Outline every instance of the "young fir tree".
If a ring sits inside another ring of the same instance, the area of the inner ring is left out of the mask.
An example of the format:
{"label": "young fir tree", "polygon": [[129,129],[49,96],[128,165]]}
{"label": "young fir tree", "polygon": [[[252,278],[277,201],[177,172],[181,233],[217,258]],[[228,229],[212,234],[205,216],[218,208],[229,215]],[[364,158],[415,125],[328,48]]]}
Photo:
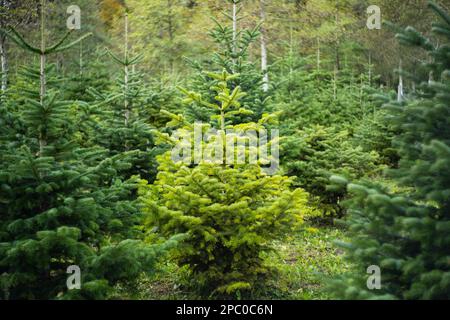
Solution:
{"label": "young fir tree", "polygon": [[[108,99],[97,92],[106,92],[112,89],[110,70],[112,62],[106,60],[108,53],[97,49],[94,55],[96,58],[92,61],[88,60],[84,57],[82,63],[78,62],[77,71],[62,83],[64,90],[60,92],[64,94],[64,99],[77,102],[79,112],[74,115],[78,124],[78,143],[85,147],[99,146],[98,137],[104,127],[101,120],[110,116],[106,106],[110,104],[117,96]],[[98,99],[100,95],[102,99]]]}
{"label": "young fir tree", "polygon": [[[186,120],[180,115],[171,115],[173,119],[169,125],[179,127],[174,139],[162,134],[161,141],[186,148],[183,161],[175,161],[173,157],[178,155],[178,151],[169,151],[158,157],[159,172],[154,185],[144,186],[141,192],[145,210],[148,216],[148,227],[165,237],[181,232],[188,235],[176,256],[180,266],[187,266],[192,276],[192,283],[202,296],[224,296],[248,295],[270,270],[265,263],[263,253],[272,249],[271,244],[273,240],[283,238],[304,216],[312,214],[313,210],[308,207],[308,194],[301,189],[291,190],[292,181],[287,177],[276,175],[271,176],[264,173],[261,166],[269,159],[265,155],[256,163],[238,164],[225,158],[228,152],[237,153],[226,140],[225,130],[242,131],[264,129],[267,122],[273,117],[266,115],[256,123],[229,124],[228,118],[247,112],[242,108],[240,102],[244,95],[239,86],[231,89],[230,84],[240,76],[224,72],[220,74],[208,73],[208,77],[218,80],[218,85],[214,87],[216,100],[214,104],[206,101],[197,93],[184,90],[187,104],[194,102],[212,109],[216,114],[210,124],[203,124],[201,130],[205,134],[212,128],[217,130],[217,135],[195,146],[194,157],[201,155],[197,165],[191,163],[191,146],[195,138],[194,125]],[[267,146],[277,142],[273,139],[267,142]],[[210,158],[213,153],[216,157]]]}
{"label": "young fir tree", "polygon": [[385,166],[392,168],[397,167],[398,163],[398,154],[396,149],[392,143],[393,139],[399,132],[386,119],[388,112],[382,106],[397,96],[396,92],[392,91],[386,94],[384,93],[380,94],[380,89],[368,88],[368,90],[371,94],[371,103],[370,107],[372,110],[368,109],[366,114],[362,120],[354,129],[354,140],[358,141],[358,145],[366,152],[376,152],[379,157],[378,165]]}
{"label": "young fir tree", "polygon": [[[241,102],[249,113],[236,115],[229,119],[237,123],[249,121],[258,121],[264,113],[270,111],[269,101],[270,95],[270,90],[266,91],[263,88],[263,73],[249,57],[249,52],[252,45],[259,39],[261,23],[257,25],[252,29],[239,29],[239,23],[244,19],[240,15],[242,8],[241,4],[246,2],[242,0],[227,0],[226,2],[232,5],[232,14],[222,12],[226,18],[230,23],[232,27],[223,25],[213,18],[216,26],[211,30],[209,34],[216,45],[218,49],[211,58],[203,62],[189,61],[193,68],[198,72],[194,80],[193,87],[198,93],[202,94],[203,99],[211,103],[215,101],[214,93],[209,89],[217,84],[217,80],[208,76],[208,74],[203,72],[205,69],[219,73],[225,70],[231,74],[240,74],[239,78],[234,79],[229,82],[229,86],[233,89],[238,86],[246,93]],[[209,122],[212,111],[206,107],[195,102],[187,107],[186,114],[189,120]]]}
{"label": "young fir tree", "polygon": [[[373,108],[366,92],[367,75],[362,74],[359,78],[351,72],[350,68],[342,70],[340,76],[335,84],[333,72],[322,69],[317,69],[311,57],[297,59],[289,56],[277,63],[276,69],[282,76],[274,79],[278,84],[276,97],[277,109],[281,114],[280,119],[281,134],[285,137],[282,141],[281,150],[281,162],[288,175],[295,176],[296,185],[306,190],[314,196],[317,205],[325,215],[341,215],[345,212],[340,203],[346,196],[346,191],[329,188],[329,177],[334,174],[340,174],[350,178],[356,178],[377,173],[380,169],[380,161],[377,152],[369,146],[365,146],[355,137],[355,128],[360,126],[373,116]],[[335,85],[337,89],[335,97],[334,92]]]}
{"label": "young fir tree", "polygon": [[[347,251],[347,257],[355,266],[351,273],[335,284],[334,288],[337,296],[348,299],[386,298],[391,299],[450,299],[450,293],[450,135],[450,29],[450,15],[433,3],[429,3],[431,7],[440,17],[440,22],[433,25],[433,34],[439,38],[439,47],[410,26],[397,36],[401,43],[424,49],[432,59],[424,67],[435,75],[435,81],[429,81],[428,77],[424,78],[415,94],[411,94],[402,102],[394,102],[388,105],[393,123],[400,132],[393,140],[400,157],[399,168],[391,171],[389,176],[407,190],[394,193],[374,183],[348,184],[341,178],[334,177],[335,183],[347,186],[353,197],[350,202],[350,216],[348,222],[352,235],[352,241],[348,244],[343,244]],[[379,290],[369,290],[367,283],[377,285],[368,279],[367,268],[374,265],[379,266],[381,273]]]}
{"label": "young fir tree", "polygon": [[355,141],[349,130],[338,130],[334,127],[326,127],[318,125],[311,125],[302,129],[296,130],[292,135],[285,138],[282,144],[282,162],[287,174],[295,177],[295,184],[303,188],[313,195],[316,204],[325,216],[342,216],[345,212],[341,205],[346,196],[346,190],[330,188],[329,177],[334,174],[339,174],[349,178],[357,178],[377,173],[380,168],[377,164],[379,155],[373,151],[366,151]]}
{"label": "young fir tree", "polygon": [[[114,286],[120,282],[125,284],[134,281],[143,272],[151,272],[159,252],[175,242],[152,246],[143,243],[136,225],[140,222],[140,215],[131,196],[138,181],[121,181],[120,172],[129,168],[128,155],[122,154],[108,159],[108,151],[101,148],[81,148],[76,144],[77,124],[73,115],[77,110],[75,103],[58,99],[59,92],[50,87],[55,80],[51,75],[51,69],[46,62],[48,55],[67,50],[77,44],[83,37],[69,44],[65,44],[71,32],[55,45],[47,46],[45,42],[45,1],[41,1],[41,44],[39,48],[32,46],[15,30],[2,30],[10,39],[29,52],[40,56],[40,70],[28,68],[24,72],[24,81],[34,84],[18,90],[24,101],[17,103],[13,100],[2,101],[1,122],[11,126],[1,129],[0,201],[0,296],[4,299],[66,299],[71,298],[104,299],[114,294]],[[68,277],[67,270],[72,264],[81,268],[81,290],[69,290],[66,284]]]}
{"label": "young fir tree", "polygon": [[136,67],[142,56],[140,55],[132,56],[130,53],[130,48],[128,36],[129,32],[128,9],[125,9],[124,20],[125,33],[124,56],[122,58],[108,51],[112,59],[120,66],[122,73],[118,78],[116,86],[109,92],[105,93],[101,93],[93,87],[90,91],[104,108],[108,108],[101,119],[100,129],[96,134],[96,142],[100,145],[110,150],[112,156],[133,150],[136,154],[132,162],[132,167],[125,173],[124,178],[129,178],[135,174],[152,182],[156,173],[156,164],[154,160],[154,147],[152,131],[152,127],[140,116],[144,113],[146,100],[145,88],[141,80],[143,75],[136,71]]}
{"label": "young fir tree", "polygon": [[111,86],[111,68],[113,67],[112,63],[108,58],[108,52],[97,47],[94,49],[84,48],[86,47],[80,44],[76,47],[79,52],[79,57],[73,60],[73,71],[70,75],[69,79],[66,81],[64,93],[67,98],[73,100],[77,100],[87,102],[96,102],[94,97],[90,92],[89,88],[95,88],[96,91],[103,92],[110,90]]}

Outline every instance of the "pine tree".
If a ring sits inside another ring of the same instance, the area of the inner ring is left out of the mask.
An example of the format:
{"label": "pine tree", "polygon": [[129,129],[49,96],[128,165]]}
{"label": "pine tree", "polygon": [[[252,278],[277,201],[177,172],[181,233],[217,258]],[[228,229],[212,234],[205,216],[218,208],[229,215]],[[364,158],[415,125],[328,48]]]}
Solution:
{"label": "pine tree", "polygon": [[[393,101],[387,105],[392,122],[400,133],[395,137],[393,142],[398,151],[400,157],[399,168],[392,171],[388,174],[401,188],[394,191],[374,183],[347,184],[345,180],[335,177],[334,182],[347,187],[353,196],[349,204],[351,212],[348,222],[352,235],[351,243],[342,245],[347,249],[347,257],[355,266],[351,273],[335,284],[335,292],[339,297],[353,299],[382,298],[395,299],[450,299],[450,265],[448,259],[450,252],[450,201],[450,106],[449,101],[450,89],[450,15],[431,1],[430,6],[440,18],[440,22],[434,24],[432,29],[435,36],[440,38],[440,45],[436,46],[433,42],[410,26],[396,36],[401,43],[417,48],[422,48],[433,59],[423,67],[436,74],[436,80],[430,82],[428,77],[424,77],[416,93],[407,95],[402,102]],[[366,283],[367,277],[366,269],[373,265],[380,267],[381,273],[381,290],[369,290]]]}
{"label": "pine tree", "polygon": [[380,169],[378,165],[378,153],[371,151],[366,151],[356,143],[348,130],[338,130],[333,127],[326,127],[318,125],[311,125],[301,130],[298,130],[291,136],[285,138],[282,145],[282,162],[287,174],[295,177],[295,185],[305,189],[314,196],[316,205],[326,216],[343,216],[345,212],[341,205],[347,194],[345,190],[330,188],[329,177],[334,174],[339,174],[349,178],[357,178],[369,175],[375,175]]}
{"label": "pine tree", "polygon": [[156,164],[154,160],[153,140],[152,127],[141,116],[144,112],[146,105],[146,89],[142,82],[142,75],[136,69],[137,65],[142,57],[142,55],[132,56],[128,37],[128,30],[129,26],[128,17],[128,9],[125,9],[124,17],[125,23],[125,35],[124,54],[122,58],[109,51],[108,52],[113,61],[121,68],[121,75],[118,77],[116,86],[111,91],[104,93],[92,88],[89,90],[99,103],[103,105],[103,108],[108,108],[101,120],[100,130],[96,132],[96,142],[100,145],[110,150],[112,156],[134,150],[136,154],[132,161],[132,166],[129,171],[125,173],[124,178],[127,179],[134,175],[138,175],[152,182],[156,173]]}
{"label": "pine tree", "polygon": [[[72,115],[78,111],[76,103],[59,99],[59,92],[51,87],[56,80],[52,73],[53,68],[46,62],[48,55],[70,49],[85,37],[66,45],[70,32],[54,46],[45,46],[45,0],[41,1],[41,47],[37,48],[31,45],[14,29],[3,30],[10,39],[29,52],[40,56],[40,69],[26,68],[23,72],[23,83],[30,83],[16,92],[14,99],[2,101],[1,122],[10,126],[1,129],[0,135],[2,150],[0,172],[0,293],[2,299],[68,299],[73,298],[104,299],[113,296],[116,283],[133,283],[142,272],[152,272],[159,253],[176,243],[171,241],[158,245],[149,245],[140,240],[141,234],[136,227],[140,222],[141,217],[132,196],[140,180],[135,179],[127,181],[120,180],[121,172],[130,168],[129,155],[123,154],[108,158],[108,150],[96,147],[82,148],[77,143],[77,123]],[[81,290],[69,290],[66,284],[67,270],[72,264],[81,268]],[[19,94],[24,97],[17,100]]]}
{"label": "pine tree", "polygon": [[[225,159],[230,147],[226,142],[225,130],[242,131],[264,129],[266,125],[273,117],[266,115],[256,123],[229,124],[228,118],[245,111],[240,102],[244,94],[238,86],[231,90],[230,83],[240,75],[230,75],[225,70],[222,74],[208,73],[208,77],[218,80],[219,85],[215,87],[216,104],[212,104],[206,101],[197,93],[183,89],[188,104],[194,101],[210,108],[216,113],[211,122],[200,127],[206,135],[209,129],[216,129],[219,135],[202,144],[193,157],[198,156],[199,152],[205,156],[196,164],[192,164],[189,156],[194,137],[193,131],[196,127],[181,115],[171,115],[173,119],[168,125],[179,128],[175,136],[161,135],[160,140],[175,145],[174,152],[169,151],[158,157],[159,171],[155,184],[143,187],[141,192],[145,210],[148,216],[148,229],[156,230],[165,237],[178,233],[186,233],[187,237],[176,256],[180,266],[187,266],[192,275],[194,287],[205,297],[209,296],[234,297],[241,295],[248,296],[264,276],[270,276],[270,269],[266,265],[262,254],[272,249],[271,244],[273,240],[282,238],[306,216],[314,212],[308,205],[308,194],[301,189],[291,190],[292,181],[288,177],[265,174],[262,168],[267,158],[260,158],[260,162],[243,164],[230,163]],[[174,161],[179,146],[188,148],[182,161]],[[275,143],[275,139],[267,141],[268,145]],[[208,159],[213,152],[216,160]]]}
{"label": "pine tree", "polygon": [[[277,83],[274,99],[277,103],[276,110],[282,112],[280,119],[286,134],[290,134],[293,130],[307,126],[311,124],[326,126],[339,126],[339,129],[352,129],[357,123],[361,122],[366,115],[373,114],[373,110],[369,96],[374,93],[369,85],[368,72],[359,73],[356,67],[348,66],[340,71],[340,75],[335,84],[334,75],[334,71],[322,68],[318,71],[314,66],[314,56],[294,57],[289,55],[277,61],[274,73],[278,76],[274,79]],[[334,96],[334,85],[338,89]]]}
{"label": "pine tree", "polygon": [[99,92],[105,92],[111,89],[111,68],[113,68],[113,62],[108,60],[108,52],[97,47],[92,50],[85,49],[82,41],[79,45],[79,55],[73,62],[74,71],[64,84],[65,86],[64,95],[70,100],[77,100],[91,103],[95,103],[96,101],[95,97],[91,94],[89,89],[92,88]]}
{"label": "pine tree", "polygon": [[284,138],[281,145],[281,163],[287,174],[295,177],[296,186],[303,188],[313,196],[318,207],[327,216],[341,216],[346,212],[340,203],[347,197],[345,190],[337,190],[329,187],[329,177],[334,174],[339,174],[352,179],[375,174],[382,168],[377,150],[370,145],[364,145],[357,135],[356,129],[362,126],[373,118],[373,112],[378,112],[378,108],[370,102],[365,83],[368,83],[366,74],[360,75],[359,80],[349,67],[342,70],[336,84],[337,92],[334,97],[334,72],[323,69],[319,70],[314,68],[314,57],[297,58],[290,55],[278,61],[275,74],[280,75],[274,80],[278,83],[276,96],[274,99],[277,103],[276,109],[281,113],[280,118],[281,133]]}
{"label": "pine tree", "polygon": [[[378,164],[390,168],[394,168],[398,166],[398,154],[396,149],[392,143],[393,139],[399,132],[385,119],[388,117],[388,113],[382,106],[396,96],[396,92],[392,91],[389,93],[384,93],[380,94],[380,90],[371,88],[369,88],[371,93],[371,102],[366,114],[362,121],[354,128],[354,138],[365,152],[376,152],[379,156]],[[374,110],[369,110],[371,106]]]}
{"label": "pine tree", "polygon": [[[202,94],[204,100],[214,104],[214,93],[209,89],[217,84],[217,80],[208,77],[208,74],[203,72],[206,69],[216,73],[220,73],[224,70],[231,74],[241,74],[238,78],[232,80],[228,83],[232,89],[238,86],[246,93],[241,102],[249,111],[247,114],[242,114],[230,118],[230,121],[237,123],[249,121],[258,121],[265,112],[269,112],[270,90],[266,91],[263,90],[263,73],[249,57],[249,53],[252,44],[256,42],[260,35],[261,22],[251,29],[239,29],[239,23],[244,19],[240,15],[244,1],[240,0],[227,0],[228,3],[232,5],[232,15],[226,12],[222,12],[232,27],[220,23],[214,18],[215,27],[208,33],[218,48],[210,58],[203,62],[193,61],[187,60],[197,73],[194,79],[193,87],[196,92]],[[206,107],[193,102],[187,109],[186,114],[189,119],[207,122],[212,114],[210,110]]]}

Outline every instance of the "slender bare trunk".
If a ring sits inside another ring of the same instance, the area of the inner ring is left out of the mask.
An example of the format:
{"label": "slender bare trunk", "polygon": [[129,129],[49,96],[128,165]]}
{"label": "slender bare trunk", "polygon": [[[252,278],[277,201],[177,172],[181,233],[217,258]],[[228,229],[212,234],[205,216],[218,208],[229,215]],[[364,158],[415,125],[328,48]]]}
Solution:
{"label": "slender bare trunk", "polygon": [[340,55],[339,49],[340,49],[339,30],[339,15],[337,10],[335,17],[335,21],[337,30],[335,33],[335,63],[338,70],[342,69],[341,68]]}
{"label": "slender bare trunk", "polygon": [[[174,29],[173,14],[172,10],[173,4],[172,0],[168,0],[167,4],[168,6],[168,14],[169,12],[168,19],[168,30],[170,43],[173,44],[175,31]],[[174,72],[174,63],[175,65],[174,59],[174,55],[172,52],[169,57],[169,63],[170,73],[173,74]]]}
{"label": "slender bare trunk", "polygon": [[232,16],[233,26],[233,35],[232,39],[233,45],[232,43],[233,63],[233,73],[235,70],[236,65],[236,61],[237,45],[237,5],[234,1],[233,3],[233,12]]}
{"label": "slender bare trunk", "polygon": [[[8,61],[6,43],[6,36],[2,34],[1,36],[0,34],[0,48],[1,70],[1,89],[2,93],[6,91],[7,90],[8,82]],[[10,5],[9,1],[1,0],[0,4],[3,10],[9,10],[9,5]],[[0,16],[0,28],[5,28],[7,24],[4,17]]]}
{"label": "slender bare trunk", "polygon": [[320,38],[317,38],[317,71],[320,71],[321,59],[321,55],[320,42]]}
{"label": "slender bare trunk", "polygon": [[1,78],[2,76],[1,83],[1,88],[2,92],[6,92],[8,85],[8,75],[9,67],[7,54],[6,43],[6,38],[4,35],[0,36],[0,46],[1,66]]}
{"label": "slender bare trunk", "polygon": [[45,50],[46,43],[45,42],[45,0],[41,0],[41,44],[40,65],[40,100],[41,104],[43,104],[45,95],[46,93],[46,84],[45,65],[46,61]]}
{"label": "slender bare trunk", "polygon": [[[124,108],[125,126],[128,126],[130,114],[129,107],[128,98],[128,94],[129,72],[129,67],[127,63],[126,63],[124,67],[124,96],[125,94],[124,101]],[[128,38],[128,13],[125,13],[125,59],[127,62],[128,58],[128,47],[129,43]]]}
{"label": "slender bare trunk", "polygon": [[[45,39],[45,0],[41,0],[41,44],[40,67],[40,102],[43,107],[46,93],[46,76],[45,72],[46,58],[45,50],[46,46]],[[44,133],[40,130],[39,137],[39,155],[42,155],[44,148],[47,144],[46,138]]]}
{"label": "slender bare trunk", "polygon": [[[363,94],[364,90],[363,92],[364,84],[364,79],[363,75],[361,75],[360,82],[360,105],[362,109],[364,104],[363,101]],[[365,110],[363,110],[364,112],[365,114]]]}
{"label": "slender bare trunk", "polygon": [[400,60],[399,71],[399,80],[398,91],[398,95],[397,99],[399,103],[400,102],[403,101],[404,93],[404,88],[402,72],[402,60]]}
{"label": "slender bare trunk", "polygon": [[80,81],[82,81],[83,73],[84,64],[83,55],[83,43],[81,40],[80,45],[79,59],[80,61]]}
{"label": "slender bare trunk", "polygon": [[334,71],[333,88],[333,99],[336,100],[337,98],[337,78],[338,68],[335,64]]}
{"label": "slender bare trunk", "polygon": [[[263,76],[263,91],[266,92],[269,90],[269,84],[268,65],[267,48],[266,44],[265,29],[261,27],[261,65]],[[260,12],[261,20],[265,22],[266,16],[265,9],[264,4],[265,6],[264,0],[260,0]]]}
{"label": "slender bare trunk", "polygon": [[289,66],[289,70],[290,78],[291,78],[293,71],[293,66],[294,48],[293,31],[292,20],[290,23],[290,45]]}
{"label": "slender bare trunk", "polygon": [[337,98],[337,84],[338,70],[340,70],[340,56],[339,49],[340,45],[339,36],[340,31],[339,24],[339,10],[337,6],[336,5],[335,22],[335,26],[336,30],[335,35],[335,56],[334,71],[333,92],[333,96],[335,101]]}

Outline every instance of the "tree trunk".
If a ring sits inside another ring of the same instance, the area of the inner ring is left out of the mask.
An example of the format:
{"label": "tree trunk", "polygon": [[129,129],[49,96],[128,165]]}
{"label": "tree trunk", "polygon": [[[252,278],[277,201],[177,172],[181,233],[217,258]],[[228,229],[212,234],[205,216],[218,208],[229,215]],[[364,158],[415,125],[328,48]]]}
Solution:
{"label": "tree trunk", "polygon": [[[40,102],[43,107],[46,93],[46,76],[45,72],[46,58],[45,51],[46,47],[45,38],[45,0],[41,0],[41,44],[40,67]],[[39,155],[43,155],[43,150],[47,143],[46,138],[46,134],[41,130],[39,134]]]}
{"label": "tree trunk", "polygon": [[399,103],[400,102],[403,101],[404,93],[404,88],[402,72],[402,60],[400,60],[399,71],[399,80],[398,91],[398,95],[397,99]]}
{"label": "tree trunk", "polygon": [[2,76],[1,83],[1,91],[4,92],[7,90],[8,84],[8,66],[9,68],[8,61],[6,45],[6,38],[3,34],[1,37],[0,35],[0,47],[1,67],[1,78]]}
{"label": "tree trunk", "polygon": [[80,45],[79,59],[80,69],[79,71],[80,75],[80,81],[82,81],[83,77],[84,60],[83,59],[83,43],[81,40]]}
{"label": "tree trunk", "polygon": [[[363,75],[361,75],[360,80],[360,105],[362,109],[363,109],[364,105],[363,97],[364,89],[363,91],[364,87],[364,79]],[[365,110],[363,110],[363,111],[364,117],[365,115]]]}
{"label": "tree trunk", "polygon": [[[266,44],[266,40],[265,29],[261,27],[261,65],[263,76],[263,91],[266,92],[269,90],[269,84],[268,65],[267,48]],[[265,10],[265,6],[264,0],[260,0],[260,12],[261,20],[265,22],[266,15]]]}
{"label": "tree trunk", "polygon": [[[174,29],[173,14],[172,9],[173,5],[172,0],[168,0],[167,4],[168,8],[168,29],[169,39],[171,44],[171,48],[173,48],[174,35],[175,31]],[[175,64],[173,51],[169,55],[169,65],[170,73],[173,74],[174,72],[174,64]]]}
{"label": "tree trunk", "polygon": [[339,30],[339,15],[337,11],[335,17],[336,29],[337,29],[335,33],[335,64],[337,68],[337,70],[341,70],[340,55],[339,49],[340,49]]}
{"label": "tree trunk", "polygon": [[336,100],[337,98],[337,80],[338,68],[335,64],[334,71],[333,88],[333,99]]}
{"label": "tree trunk", "polygon": [[[6,36],[2,34],[0,37],[0,48],[1,70],[1,89],[2,93],[6,91],[8,86],[8,66],[9,68],[8,60],[6,44]],[[9,11],[10,2],[5,0],[0,0],[0,6],[2,7],[2,11]],[[5,17],[0,15],[0,28],[5,28],[8,24]]]}
{"label": "tree trunk", "polygon": [[130,114],[128,102],[128,93],[129,73],[129,67],[127,63],[128,57],[128,47],[129,43],[128,38],[128,13],[125,13],[125,59],[126,63],[124,67],[124,114],[125,126],[128,126]]}
{"label": "tree trunk", "polygon": [[291,79],[293,72],[293,65],[294,49],[293,30],[292,21],[290,21],[290,41],[289,60],[289,68],[290,80],[293,80]]}
{"label": "tree trunk", "polygon": [[232,57],[233,65],[233,74],[235,71],[236,63],[237,43],[237,5],[233,0],[233,7],[232,20],[233,26],[232,45],[232,49],[233,59]]}
{"label": "tree trunk", "polygon": [[318,73],[320,71],[321,57],[320,42],[320,38],[317,38],[317,69]]}

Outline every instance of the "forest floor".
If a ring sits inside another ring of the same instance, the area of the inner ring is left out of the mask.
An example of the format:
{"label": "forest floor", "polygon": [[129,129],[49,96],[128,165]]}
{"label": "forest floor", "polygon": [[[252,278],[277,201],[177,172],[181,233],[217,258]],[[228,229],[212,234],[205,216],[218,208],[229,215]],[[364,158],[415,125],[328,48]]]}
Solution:
{"label": "forest floor", "polygon": [[[325,289],[328,281],[346,271],[348,267],[343,258],[343,252],[333,244],[335,240],[346,240],[346,235],[344,230],[331,226],[320,226],[296,233],[283,242],[275,243],[275,251],[268,256],[267,263],[278,271],[277,275],[265,283],[264,288],[254,293],[252,298],[264,300],[282,299],[291,300],[330,299],[329,295]],[[171,262],[166,262],[160,266],[161,271],[154,276],[142,278],[132,294],[128,291],[127,297],[120,297],[127,299],[162,300],[194,300],[200,298],[194,293],[189,291],[181,283],[186,283],[189,278],[189,274],[187,270],[180,268]]]}

